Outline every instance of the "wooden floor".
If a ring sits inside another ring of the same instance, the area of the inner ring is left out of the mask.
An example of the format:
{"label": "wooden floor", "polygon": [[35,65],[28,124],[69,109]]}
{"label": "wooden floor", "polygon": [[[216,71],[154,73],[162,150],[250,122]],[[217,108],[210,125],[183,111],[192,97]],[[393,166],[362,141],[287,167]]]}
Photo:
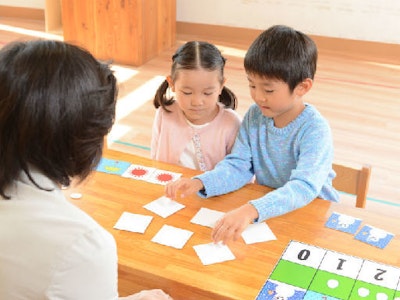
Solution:
{"label": "wooden floor", "polygon": [[[400,206],[400,65],[378,63],[373,57],[360,59],[339,53],[321,52],[314,85],[311,91],[306,97],[306,101],[315,105],[330,123],[333,132],[336,162],[358,167],[363,164],[372,164],[372,176],[368,198],[367,209],[390,209],[390,205]],[[148,157],[153,116],[155,111],[151,102],[156,88],[169,72],[171,57],[176,48],[172,48],[140,67],[113,65],[120,84],[120,92],[117,110],[117,121],[109,137],[109,147],[115,149]],[[220,48],[227,59],[226,70],[227,84],[237,95],[239,99],[238,111],[242,116],[252,102],[242,64],[248,43],[233,41],[209,40]],[[14,40],[36,38],[38,34],[41,38],[63,38],[59,35],[44,36],[44,23],[39,21],[20,20],[0,18],[0,46]],[[203,39],[206,37],[182,35],[178,34],[177,46],[188,40]],[[31,30],[27,32],[20,32],[21,28]],[[350,196],[342,195],[346,199]]]}

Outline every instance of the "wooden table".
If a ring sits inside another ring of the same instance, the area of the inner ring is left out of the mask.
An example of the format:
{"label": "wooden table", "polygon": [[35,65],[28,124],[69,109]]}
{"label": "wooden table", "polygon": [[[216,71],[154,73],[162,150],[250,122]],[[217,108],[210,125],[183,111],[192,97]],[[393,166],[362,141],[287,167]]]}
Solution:
{"label": "wooden table", "polygon": [[[164,186],[95,171],[88,181],[77,187],[72,187],[65,191],[66,195],[76,191],[84,194],[80,200],[70,200],[90,215],[112,234],[117,241],[119,260],[119,289],[121,297],[142,289],[162,288],[177,300],[200,299],[254,299],[290,241],[295,240],[356,256],[395,266],[400,266],[400,208],[391,207],[383,213],[350,207],[317,199],[307,206],[280,217],[272,218],[266,222],[277,237],[277,241],[272,241],[248,245],[241,240],[228,244],[235,256],[236,260],[204,266],[194,251],[193,246],[211,242],[211,228],[190,223],[191,219],[201,207],[222,211],[227,211],[271,191],[268,187],[257,185],[249,185],[233,193],[209,199],[202,199],[195,195],[179,201],[187,207],[164,219],[143,208],[144,205],[164,195]],[[362,219],[364,223],[384,229],[394,234],[394,238],[384,250],[355,240],[353,235],[327,228],[323,226],[333,211],[344,213]],[[151,242],[152,238],[164,224],[186,229],[195,232],[181,250]],[[181,173],[188,177],[195,175],[197,171],[154,161],[144,158],[114,151],[105,150],[104,157]],[[124,211],[138,214],[153,215],[153,220],[144,234],[112,229],[119,218]]]}

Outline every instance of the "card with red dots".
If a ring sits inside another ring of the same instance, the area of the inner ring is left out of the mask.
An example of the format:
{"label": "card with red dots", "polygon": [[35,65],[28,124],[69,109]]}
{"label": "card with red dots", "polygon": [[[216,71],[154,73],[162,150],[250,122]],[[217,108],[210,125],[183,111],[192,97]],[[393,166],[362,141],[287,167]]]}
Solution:
{"label": "card with red dots", "polygon": [[159,169],[155,169],[150,175],[146,181],[158,184],[165,185],[176,180],[180,178],[182,174]]}
{"label": "card with red dots", "polygon": [[140,180],[148,180],[148,179],[152,173],[156,170],[156,168],[144,166],[143,165],[131,164],[128,168],[122,175],[123,177],[135,179]]}
{"label": "card with red dots", "polygon": [[115,160],[112,159],[102,158],[96,170],[100,172],[117,175],[127,178],[142,180],[153,183],[158,184],[165,185],[180,178],[182,174],[174,172],[168,171],[142,165],[132,164],[128,162]]}
{"label": "card with red dots", "polygon": [[291,241],[274,268],[272,272],[257,296],[256,300],[267,299],[285,299],[289,300],[298,299],[389,299],[400,300],[400,268],[383,264],[338,252],[295,241]]}

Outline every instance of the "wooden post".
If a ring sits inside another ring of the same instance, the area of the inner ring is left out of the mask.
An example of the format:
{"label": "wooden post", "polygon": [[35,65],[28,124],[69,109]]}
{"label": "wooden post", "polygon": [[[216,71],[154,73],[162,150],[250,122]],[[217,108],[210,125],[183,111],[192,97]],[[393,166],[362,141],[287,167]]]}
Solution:
{"label": "wooden post", "polygon": [[141,65],[165,50],[175,46],[176,36],[176,0],[121,0],[117,1],[101,0],[62,0],[62,16],[64,36],[64,40],[86,48],[96,57],[103,60],[111,60],[116,63],[137,66]]}
{"label": "wooden post", "polygon": [[61,10],[61,2],[58,0],[46,0],[45,3],[45,28],[46,32],[53,32],[58,33],[63,30],[62,29]]}

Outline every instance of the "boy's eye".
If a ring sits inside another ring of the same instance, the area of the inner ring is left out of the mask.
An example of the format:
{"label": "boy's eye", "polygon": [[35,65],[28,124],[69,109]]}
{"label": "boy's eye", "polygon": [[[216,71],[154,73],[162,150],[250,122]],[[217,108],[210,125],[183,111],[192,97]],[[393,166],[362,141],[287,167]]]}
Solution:
{"label": "boy's eye", "polygon": [[249,85],[249,88],[254,89],[255,87],[255,85]]}
{"label": "boy's eye", "polygon": [[212,92],[205,92],[204,95],[209,96],[210,96],[214,93]]}
{"label": "boy's eye", "polygon": [[193,93],[189,92],[182,91],[183,94],[186,95],[191,95]]}
{"label": "boy's eye", "polygon": [[274,92],[274,90],[265,90],[266,93],[270,93]]}

